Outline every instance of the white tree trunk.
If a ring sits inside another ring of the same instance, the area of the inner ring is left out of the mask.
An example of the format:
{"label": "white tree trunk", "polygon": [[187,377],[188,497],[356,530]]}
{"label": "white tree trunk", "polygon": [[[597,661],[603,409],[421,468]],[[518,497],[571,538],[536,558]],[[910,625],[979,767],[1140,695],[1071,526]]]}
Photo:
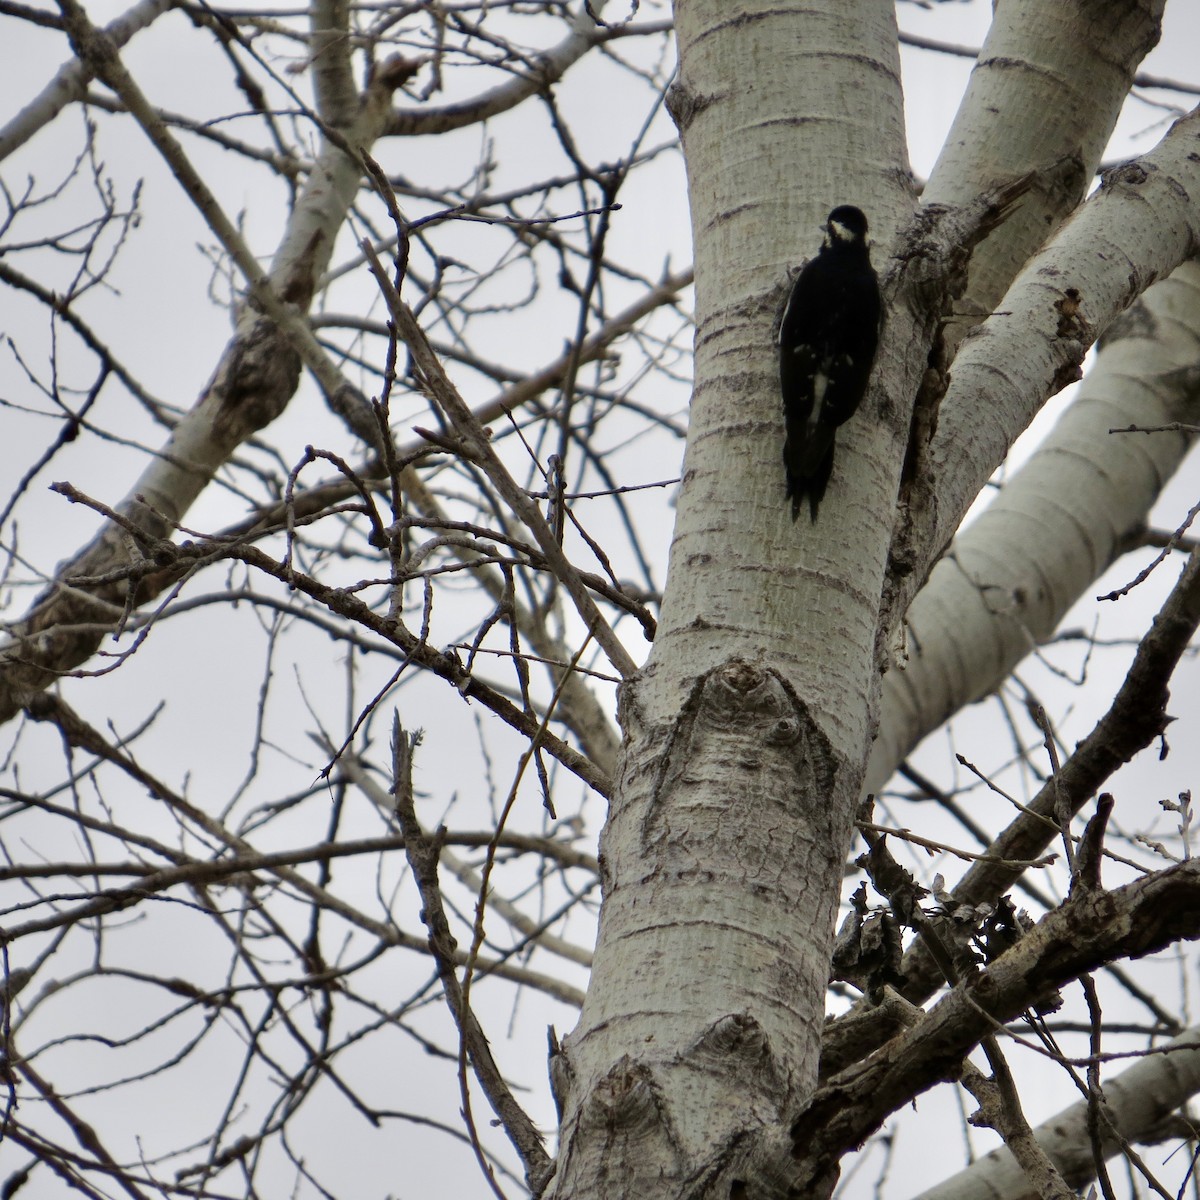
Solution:
{"label": "white tree trunk", "polygon": [[[672,103],[686,152],[696,249],[697,317],[695,387],[681,495],[659,630],[650,663],[622,694],[623,759],[601,850],[605,898],[591,984],[579,1023],[551,1064],[563,1113],[554,1196],[727,1196],[749,1178],[764,1196],[787,1187],[792,1152],[785,1129],[812,1091],[839,883],[873,721],[881,666],[880,594],[893,547],[893,504],[908,438],[909,404],[927,363],[918,305],[892,304],[875,388],[844,433],[829,495],[817,526],[792,525],[782,501],[777,383],[769,330],[783,293],[778,246],[796,261],[815,251],[821,217],[839,202],[862,206],[883,248],[911,201],[895,184],[904,167],[889,4],[807,6],[803,19],[776,6],[729,7],[688,0],[676,6],[681,68]],[[1182,261],[1192,229],[1171,188],[1191,188],[1191,127],[1183,122],[1156,153],[1152,173],[1122,176],[1011,285],[1003,309],[955,361],[932,454],[936,504],[910,517],[927,569],[969,502],[1043,401],[1076,372],[1091,338],[1130,302],[1112,254],[1096,255],[1102,231],[1129,227],[1136,271],[1164,274]],[[1122,85],[1150,43],[1144,12],[1132,10],[1118,64],[1101,74],[1105,110],[1080,126],[1089,160],[1100,154]],[[1090,169],[1079,152],[1072,170],[1054,162],[1038,212],[1062,219]],[[908,260],[893,272],[885,248],[875,263],[901,289]],[[1037,246],[1027,225],[1011,258],[1018,263]],[[830,1180],[817,1151],[811,1186],[823,1193]],[[902,602],[925,574],[918,569],[895,586]],[[1139,205],[1159,222],[1153,238],[1138,218]],[[1110,40],[1091,53],[1111,55]]]}
{"label": "white tree trunk", "polygon": [[650,662],[622,694],[623,760],[601,847],[605,898],[591,984],[579,1023],[552,1067],[565,1108],[554,1197],[728,1195],[734,1180],[774,1172],[784,1123],[815,1085],[835,911],[877,692],[876,633],[905,421],[871,398],[840,440],[838,465],[818,524],[794,523],[784,497],[782,434],[774,328],[790,267],[815,253],[826,213],[839,202],[865,207],[885,245],[898,216],[908,209],[893,5],[886,0],[813,6],[741,5],[689,0],[676,9],[681,66],[672,105],[686,149],[696,246],[697,316],[695,383],[683,482],[661,619]]}

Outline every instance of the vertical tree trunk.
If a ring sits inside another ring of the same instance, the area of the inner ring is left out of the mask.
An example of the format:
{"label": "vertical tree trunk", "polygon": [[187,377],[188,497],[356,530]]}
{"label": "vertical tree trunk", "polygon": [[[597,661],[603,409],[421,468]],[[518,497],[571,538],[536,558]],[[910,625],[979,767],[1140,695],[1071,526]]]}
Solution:
{"label": "vertical tree trunk", "polygon": [[874,392],[846,433],[818,524],[793,523],[785,495],[774,326],[792,268],[817,251],[822,219],[837,203],[858,203],[885,235],[908,208],[894,12],[888,0],[798,6],[685,0],[675,6],[681,70],[670,101],[686,151],[695,246],[697,309],[695,381],[684,475],[662,615],[651,661],[621,697],[624,756],[602,846],[605,897],[592,980],[579,1024],[552,1065],[564,1109],[554,1197],[728,1196],[735,1181],[762,1173],[782,1142],[780,1127],[815,1085],[835,911],[877,696],[876,629],[906,422]]}

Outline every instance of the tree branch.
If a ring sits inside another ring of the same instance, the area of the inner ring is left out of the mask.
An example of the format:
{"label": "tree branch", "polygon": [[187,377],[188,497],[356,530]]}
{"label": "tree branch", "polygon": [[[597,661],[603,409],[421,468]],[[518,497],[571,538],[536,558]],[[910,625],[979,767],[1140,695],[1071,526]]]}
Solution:
{"label": "tree branch", "polygon": [[841,1156],[877,1130],[887,1116],[933,1085],[958,1076],[963,1058],[986,1034],[1033,1006],[1047,991],[1117,958],[1140,957],[1164,949],[1174,942],[1200,938],[1200,861],[1194,860],[1162,870],[1112,892],[1079,892],[1043,919],[1011,949],[973,979],[953,989],[916,1027],[897,1036],[868,1061],[850,1068],[821,1087],[790,1128],[797,1173],[796,1186],[806,1195],[824,1195],[836,1177]]}
{"label": "tree branch", "polygon": [[567,558],[537,506],[515,482],[491,446],[487,435],[446,374],[410,309],[405,305],[369,244],[364,242],[363,247],[371,261],[371,268],[400,336],[407,345],[434,399],[462,438],[469,457],[482,468],[513,513],[530,529],[553,571],[571,598],[590,635],[594,637],[622,678],[628,679],[637,671],[637,667],[611,627],[596,607],[573,564]]}

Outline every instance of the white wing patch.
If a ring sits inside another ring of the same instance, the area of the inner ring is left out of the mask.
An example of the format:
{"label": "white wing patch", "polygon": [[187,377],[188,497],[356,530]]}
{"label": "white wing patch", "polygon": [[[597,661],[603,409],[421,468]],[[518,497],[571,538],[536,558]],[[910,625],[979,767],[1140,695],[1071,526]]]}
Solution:
{"label": "white wing patch", "polygon": [[829,380],[829,376],[823,372],[819,371],[812,376],[813,392],[813,404],[807,422],[807,430],[811,436],[816,430],[820,423],[825,395]]}

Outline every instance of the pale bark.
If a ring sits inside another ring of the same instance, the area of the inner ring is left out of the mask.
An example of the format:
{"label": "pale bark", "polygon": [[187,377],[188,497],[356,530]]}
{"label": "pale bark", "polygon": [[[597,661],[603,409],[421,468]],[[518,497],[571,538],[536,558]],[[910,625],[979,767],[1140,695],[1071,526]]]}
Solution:
{"label": "pale bark", "polygon": [[894,11],[884,2],[783,8],[763,3],[740,7],[690,0],[676,6],[681,68],[672,104],[685,144],[696,245],[697,321],[694,395],[670,567],[652,660],[622,696],[623,759],[601,847],[605,896],[592,979],[578,1028],[566,1039],[554,1070],[565,1105],[553,1196],[725,1196],[749,1168],[784,1178],[779,1124],[815,1084],[834,913],[872,712],[877,611],[892,528],[890,503],[899,473],[902,418],[862,423],[836,487],[845,492],[816,529],[794,524],[784,503],[773,326],[788,267],[815,251],[821,218],[838,202],[862,203],[884,245],[911,200],[905,190]]}
{"label": "pale bark", "polygon": [[[1140,1061],[1104,1084],[1104,1112],[1124,1140],[1134,1143],[1154,1137],[1168,1119],[1200,1089],[1200,1028],[1194,1027],[1150,1053]],[[978,1159],[967,1168],[938,1185],[921,1193],[915,1200],[1036,1200],[1036,1194],[1008,1151],[1003,1146]],[[1071,1185],[1079,1189],[1095,1177],[1096,1170],[1088,1127],[1088,1103],[1081,1101],[1066,1108],[1035,1129],[1036,1138]],[[1120,1141],[1109,1132],[1103,1139],[1105,1158],[1120,1152]]]}
{"label": "pale bark", "polygon": [[352,123],[359,103],[359,98],[352,71],[349,38],[349,0],[313,0],[311,19],[311,64],[317,112],[325,124],[339,129]]}
{"label": "pale bark", "polygon": [[[49,83],[0,130],[0,162],[57,117],[69,104],[83,99],[92,75],[77,57],[64,64]],[[105,26],[104,31],[115,47],[122,47],[138,32],[146,28],[174,6],[170,0],[141,0],[128,11]]]}
{"label": "pale bark", "polygon": [[944,549],[975,497],[1046,399],[1079,378],[1085,351],[1132,302],[1158,279],[1165,278],[1200,247],[1200,156],[1195,153],[1200,131],[1200,113],[1180,119],[1152,154],[1107,175],[1102,186],[1017,277],[997,309],[958,349],[928,458],[937,500],[921,530],[924,540],[907,587],[914,589]]}
{"label": "pale bark", "polygon": [[[736,45],[759,14],[713,15],[691,2],[677,6],[681,69],[675,104],[689,167],[696,246],[697,300],[696,385],[684,478],[662,619],[651,662],[624,695],[625,756],[604,841],[606,899],[591,989],[557,1074],[568,1081],[556,1197],[653,1186],[668,1196],[684,1174],[716,1190],[740,1172],[772,1176],[767,1137],[754,1149],[733,1132],[780,1115],[804,1095],[811,1054],[795,1035],[813,1027],[801,997],[815,983],[805,964],[824,958],[828,914],[818,893],[835,894],[837,881],[814,851],[845,843],[846,780],[854,776],[856,741],[871,728],[873,659],[867,648],[879,610],[870,582],[882,579],[888,537],[872,540],[873,488],[887,481],[898,438],[885,419],[853,434],[854,498],[833,510],[834,538],[805,540],[796,532],[784,554],[758,511],[777,502],[769,472],[775,425],[760,418],[759,396],[773,392],[759,365],[755,318],[764,306],[742,283],[763,259],[761,244],[752,233],[739,240],[739,217],[759,210],[758,179],[748,164],[782,159],[754,142],[755,127],[729,81],[760,62],[751,50],[738,66]],[[1195,244],[1185,197],[1193,190],[1190,121],[1177,126],[1144,172],[1125,171],[1016,280],[997,315],[955,361],[933,454],[940,472],[925,553],[935,557],[962,512],[1041,403],[1072,376],[1094,338],[1156,276],[1174,270]],[[823,1129],[831,1113],[813,1115],[807,1183],[821,1194],[845,1149],[862,1138]],[[755,966],[763,947],[792,970],[790,1028],[773,1020],[774,988]],[[779,775],[804,798],[820,793],[824,829],[787,825],[788,805],[773,785]],[[779,120],[768,75],[758,70],[753,102],[758,119]],[[790,895],[772,852],[779,846],[806,879],[807,891]],[[705,1068],[716,1048],[734,1063],[735,1093]],[[1100,254],[1102,231],[1129,227],[1128,255]],[[1142,25],[1109,89],[1152,42]],[[837,144],[858,153],[860,178],[877,164],[855,141],[853,124]],[[747,894],[746,875],[769,890],[773,911],[761,913]],[[763,846],[746,809],[768,814],[776,842]],[[781,628],[776,586],[789,587],[794,624]],[[809,934],[792,938],[780,907],[802,912]],[[1089,128],[1088,158],[1097,156],[1110,112]],[[792,72],[835,96],[837,87],[810,68]],[[818,176],[808,195],[821,197],[821,150],[802,156]],[[751,660],[770,645],[783,677]],[[1050,188],[1058,213],[1071,205],[1070,187]],[[1004,376],[1007,413],[988,389]],[[794,555],[800,546],[817,554],[797,573]],[[722,979],[725,954],[736,962],[736,982]],[[818,127],[823,101],[804,97]]]}
{"label": "pale bark", "polygon": [[1001,225],[972,255],[968,286],[947,336],[951,346],[996,306],[1019,269],[1077,205],[1098,166],[1141,60],[1158,41],[1164,0],[1128,0],[1104,5],[1103,19],[1098,19],[1095,0],[1073,0],[1047,5],[1037,0],[1012,0],[994,8],[993,19],[947,139],[922,194],[923,204],[963,206],[1004,178],[1033,174],[1032,184]]}
{"label": "pale bark", "polygon": [[1200,265],[1188,262],[1147,293],[1109,332],[1073,403],[1031,459],[954,542],[908,611],[904,658],[885,678],[880,724],[864,787],[876,792],[915,745],[963,705],[990,693],[1029,652],[1053,634],[1067,611],[1134,538],[1164,486],[1182,462],[1193,439],[1186,431],[1165,429],[1151,434],[1110,433],[1134,425],[1145,428],[1197,421],[1197,360],[1200,346]]}
{"label": "pale bark", "polygon": [[[681,72],[673,103],[687,152],[697,256],[696,392],[670,571],[654,653],[639,673],[531,500],[499,462],[396,296],[392,312],[475,464],[481,463],[550,563],[622,675],[622,754],[599,707],[570,673],[560,702],[598,769],[556,742],[552,752],[599,791],[619,765],[600,868],[606,891],[594,972],[579,1024],[550,1064],[563,1113],[560,1158],[549,1192],[556,1197],[825,1196],[846,1153],[921,1090],[955,1073],[975,1042],[1059,977],[1200,933],[1197,866],[1185,863],[1113,894],[1078,895],[997,963],[925,1014],[890,1005],[873,1044],[908,1025],[869,1062],[851,1062],[814,1098],[834,913],[880,695],[880,610],[896,536],[893,510],[915,394],[941,303],[920,305],[889,251],[915,205],[906,183],[892,0],[740,5],[678,0]],[[97,734],[37,688],[93,653],[99,634],[71,622],[116,622],[138,601],[138,572],[193,562],[160,542],[236,447],[288,404],[311,333],[303,320],[359,181],[359,162],[334,147],[315,166],[266,280],[228,229],[221,234],[266,313],[248,309],[204,396],[121,506],[145,539],[111,528],[61,570],[0,664],[0,714],[28,703],[33,718],[57,721],[70,745],[101,755]],[[1107,419],[1092,395],[971,543],[967,534],[910,611],[912,670],[914,721],[884,734],[878,754],[895,758],[933,717],[971,698],[1058,619],[1063,608],[1110,559],[1183,450],[1184,438],[1093,440]],[[996,313],[953,363],[935,450],[937,505],[913,515],[926,559],[900,592],[910,594],[992,467],[1053,386],[1071,374],[1092,338],[1142,287],[1196,249],[1195,117],[1150,156],[1148,175],[1120,174],[1019,278]],[[1003,6],[954,139],[925,196],[931,276],[953,257],[936,239],[939,204],[948,227],[999,182],[1040,171],[1017,215],[975,252],[969,302],[991,308],[1022,262],[1079,197],[1162,4],[1111,6],[1107,24],[1086,4]],[[773,324],[787,272],[817,248],[821,217],[837,202],[861,203],[873,221],[876,265],[897,296],[874,390],[842,438],[830,498],[819,525],[792,524],[783,496]],[[586,50],[613,35],[581,11],[567,39],[504,86],[465,105],[390,113],[390,93],[351,94],[345,0],[317,0],[313,48],[319,110],[357,148],[385,131],[427,133],[475,121],[544,89]],[[239,868],[265,872],[386,944],[424,950],[424,941],[358,914],[278,856],[260,855],[121,756],[130,775],[237,855]],[[478,697],[467,672],[341,589],[299,577],[286,580],[330,614]],[[5,932],[14,938],[105,915],[219,869],[186,863]],[[1091,506],[1071,573],[1025,554],[1040,506],[1053,505],[1069,529],[1072,503]],[[1099,384],[1140,371],[1167,341],[1125,329],[1112,337]],[[936,644],[951,624],[979,644],[979,659],[940,692],[919,673],[945,671]],[[1193,378],[1191,314],[1176,360],[1156,363],[1146,416]],[[513,604],[506,618],[547,658],[568,655],[537,617]],[[1145,300],[1165,326],[1194,282],[1184,267]],[[969,570],[968,599],[984,598],[979,626],[966,626],[956,596],[947,610],[925,608]],[[574,990],[498,961],[471,963],[578,1003]],[[343,771],[386,812],[393,802],[355,760]],[[501,898],[494,911],[523,936],[538,937],[537,924]],[[485,903],[489,878],[447,855],[444,861]],[[543,737],[540,712],[500,713],[533,741]],[[285,568],[241,548],[228,556],[283,581]],[[440,520],[436,499],[402,477],[415,511]],[[1142,718],[1163,724],[1166,682],[1159,678]],[[589,956],[564,940],[541,939],[547,950],[579,963]],[[443,945],[439,963],[448,977],[470,957]],[[1119,253],[1101,238],[1113,229],[1131,232]],[[546,1163],[525,1149],[536,1191]],[[1047,790],[1072,790],[1072,761]],[[1105,766],[1122,744],[1098,737]],[[457,552],[472,563],[477,543],[464,535]],[[828,1032],[849,1041],[853,1017]],[[436,855],[424,881],[432,904]],[[499,604],[503,581],[483,579]],[[460,1026],[473,1021],[463,993]]]}
{"label": "pale bark", "polygon": [[[1081,547],[1099,575],[1117,551],[1117,539],[1137,525],[1179,460],[1183,439],[1162,435],[1140,453],[1107,437],[1114,424],[1158,424],[1164,402],[1182,420],[1188,381],[1175,370],[1191,351],[1188,332],[1175,324],[1190,308],[1187,266],[1147,294],[1155,332],[1126,344],[1111,335],[1070,414],[1030,467],[1009,481],[984,522],[977,522],[953,544],[954,559],[941,561],[906,614],[907,634],[899,664],[885,677],[879,728],[864,787],[878,792],[914,744],[967,701],[987,693],[1032,646],[1052,632],[1065,610],[1091,581],[1078,566]],[[1090,0],[1049,6],[1019,1],[998,7],[950,134],[923,193],[924,204],[963,205],[1000,179],[1036,172],[1031,188],[1004,223],[972,253],[967,289],[947,333],[948,351],[1000,301],[1013,276],[1074,207],[1098,164],[1137,67],[1158,36],[1163,2],[1108,5],[1105,21],[1096,21]],[[1096,468],[1082,491],[1055,486],[1064,457],[1083,450]],[[987,552],[985,532],[1002,512],[1022,512],[1022,536],[1005,536],[1003,552]],[[1157,402],[1136,385],[1123,389],[1119,415],[1113,385],[1101,383],[1107,370],[1136,379],[1153,376]],[[966,576],[961,564],[986,556],[986,568]],[[1158,371],[1160,337],[1171,373]],[[957,401],[952,391],[942,402],[948,412]],[[1088,402],[1103,386],[1105,404]]]}
{"label": "pale bark", "polygon": [[[300,357],[291,339],[269,318],[247,304],[212,379],[194,408],[181,420],[117,509],[151,539],[166,538],[236,447],[283,412],[299,381]],[[82,54],[124,91],[123,99],[137,107],[148,134],[155,138],[183,183],[191,183],[211,225],[239,247],[243,270],[261,306],[273,309],[283,325],[301,325],[294,310],[307,311],[317,280],[328,266],[337,231],[357,190],[362,165],[342,148],[327,142],[294,208],[267,276],[263,276],[178,146],[145,105],[110,44],[88,27],[80,9],[73,9]],[[102,635],[92,623],[115,625],[137,596],[133,568],[153,569],[153,564],[140,562],[127,533],[108,523],[91,543],[58,569],[57,576],[0,650],[0,720],[7,720],[42,687],[91,656]],[[348,131],[347,144],[365,149],[376,139],[386,119],[392,85],[384,79],[374,83],[364,96],[354,128]]]}
{"label": "pale bark", "polygon": [[[363,169],[358,157],[392,124],[396,133],[429,132],[404,127],[390,110],[391,91],[411,72],[403,62],[390,62],[376,71],[336,143],[325,142],[291,215],[268,272],[262,272],[180,148],[123,68],[118,54],[119,40],[89,26],[82,10],[71,0],[62,0],[66,20],[78,26],[85,75],[104,63],[109,83],[131,109],[240,268],[262,313],[247,305],[205,391],[121,502],[112,506],[152,539],[167,538],[235,448],[282,413],[297,388],[301,359],[316,373],[334,408],[344,407],[346,386],[320,350],[303,318],[328,267],[336,237],[360,184]],[[0,651],[0,722],[10,719],[39,690],[92,657],[105,627],[113,628],[143,597],[139,580],[155,574],[156,564],[142,560],[127,534],[107,523],[93,541],[62,565]],[[455,106],[454,124],[506,110],[560,75],[607,35],[582,12],[572,19],[567,37],[539,58],[543,69],[491,91],[472,105]],[[329,0],[313,10],[322,61],[318,93],[333,120],[346,120],[349,46],[336,24],[345,19],[345,6]],[[347,59],[342,67],[332,61],[336,54]]]}

